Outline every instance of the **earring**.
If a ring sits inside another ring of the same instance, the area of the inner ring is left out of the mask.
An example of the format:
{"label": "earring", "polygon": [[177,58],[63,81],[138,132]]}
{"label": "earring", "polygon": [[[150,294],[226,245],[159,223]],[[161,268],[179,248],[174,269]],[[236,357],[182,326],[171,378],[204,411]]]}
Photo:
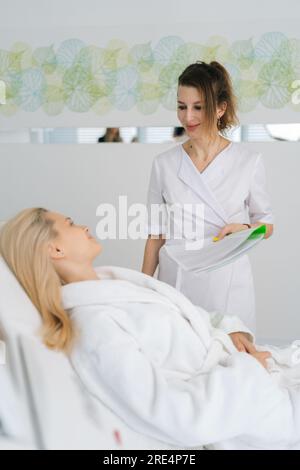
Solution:
{"label": "earring", "polygon": [[217,126],[220,127],[221,123],[221,119],[219,118],[218,117]]}

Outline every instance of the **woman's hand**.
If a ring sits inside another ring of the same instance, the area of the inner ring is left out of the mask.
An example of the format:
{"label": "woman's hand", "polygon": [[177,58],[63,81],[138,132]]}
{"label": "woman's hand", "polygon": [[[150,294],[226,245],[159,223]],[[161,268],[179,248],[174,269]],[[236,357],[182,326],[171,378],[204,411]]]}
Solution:
{"label": "woman's hand", "polygon": [[234,333],[230,333],[229,336],[230,336],[233,343],[239,352],[246,352],[252,354],[258,353],[254,345],[250,339],[250,335],[246,333],[240,332],[236,332]]}
{"label": "woman's hand", "polygon": [[223,239],[226,235],[248,229],[247,225],[243,224],[235,223],[230,223],[232,224],[225,225],[221,230],[217,236],[218,237],[214,237],[214,241],[217,241]]}
{"label": "woman's hand", "polygon": [[267,358],[271,357],[271,353],[267,351],[257,351],[253,343],[251,342],[249,334],[241,332],[235,332],[228,335],[231,337],[233,343],[239,352],[247,352],[259,361],[263,367],[267,369],[267,361],[266,363]]}
{"label": "woman's hand", "polygon": [[265,369],[267,369],[267,358],[271,357],[271,353],[267,351],[258,351],[254,354],[251,354],[252,356],[258,360]]}

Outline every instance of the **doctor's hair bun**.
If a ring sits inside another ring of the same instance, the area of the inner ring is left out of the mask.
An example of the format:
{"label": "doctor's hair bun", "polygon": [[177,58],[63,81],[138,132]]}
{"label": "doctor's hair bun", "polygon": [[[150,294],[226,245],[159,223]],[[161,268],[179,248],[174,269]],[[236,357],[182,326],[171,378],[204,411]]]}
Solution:
{"label": "doctor's hair bun", "polygon": [[[198,61],[189,65],[181,74],[178,79],[178,86],[188,86],[197,88],[203,96],[205,103],[206,115],[210,129],[217,124],[218,130],[222,132],[238,124],[236,112],[237,106],[237,101],[233,91],[232,81],[228,72],[224,66],[217,61],[213,61],[209,63],[202,61]],[[217,122],[216,108],[225,102],[226,104],[226,111]]]}

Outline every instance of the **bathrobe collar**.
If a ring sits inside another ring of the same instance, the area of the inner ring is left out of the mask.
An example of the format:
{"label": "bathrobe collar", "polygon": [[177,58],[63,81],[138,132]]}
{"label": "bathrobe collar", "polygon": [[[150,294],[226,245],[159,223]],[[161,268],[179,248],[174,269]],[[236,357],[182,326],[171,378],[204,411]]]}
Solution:
{"label": "bathrobe collar", "polygon": [[[145,303],[156,302],[167,304],[173,308],[177,308],[181,313],[201,335],[205,345],[209,347],[211,339],[207,326],[200,313],[187,297],[186,297],[171,286],[152,277],[131,269],[112,266],[95,267],[99,280],[82,281],[68,284],[62,287],[62,299],[65,310],[70,310],[77,307],[106,304],[111,305],[121,302],[138,302]],[[149,288],[149,292],[142,292],[134,285],[145,288]],[[120,282],[109,282],[116,280]]]}

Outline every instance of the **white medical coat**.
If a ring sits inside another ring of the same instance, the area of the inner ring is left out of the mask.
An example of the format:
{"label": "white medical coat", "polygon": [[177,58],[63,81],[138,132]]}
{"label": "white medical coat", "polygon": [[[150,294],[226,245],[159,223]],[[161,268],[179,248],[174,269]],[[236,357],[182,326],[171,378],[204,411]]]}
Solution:
{"label": "white medical coat", "polygon": [[[204,171],[200,173],[183,147],[181,143],[160,154],[154,159],[148,192],[148,213],[151,214],[151,204],[161,204],[167,215],[167,208],[174,204],[204,204],[204,242],[217,235],[222,227],[230,223],[254,223],[258,221],[273,224],[273,218],[266,186],[266,177],[261,154],[253,152],[243,144],[231,142],[228,146],[216,156]],[[158,279],[168,283],[177,288],[193,302],[209,311],[219,311],[226,314],[239,316],[251,330],[255,332],[255,304],[254,287],[250,263],[247,254],[227,265],[212,271],[206,271],[196,275],[182,270],[168,254],[165,245],[159,251],[159,264]],[[148,234],[167,234],[167,218],[153,221],[149,216]],[[175,241],[170,232],[170,239],[166,239],[166,245]],[[176,239],[176,243],[186,243],[184,236],[181,242]]]}

